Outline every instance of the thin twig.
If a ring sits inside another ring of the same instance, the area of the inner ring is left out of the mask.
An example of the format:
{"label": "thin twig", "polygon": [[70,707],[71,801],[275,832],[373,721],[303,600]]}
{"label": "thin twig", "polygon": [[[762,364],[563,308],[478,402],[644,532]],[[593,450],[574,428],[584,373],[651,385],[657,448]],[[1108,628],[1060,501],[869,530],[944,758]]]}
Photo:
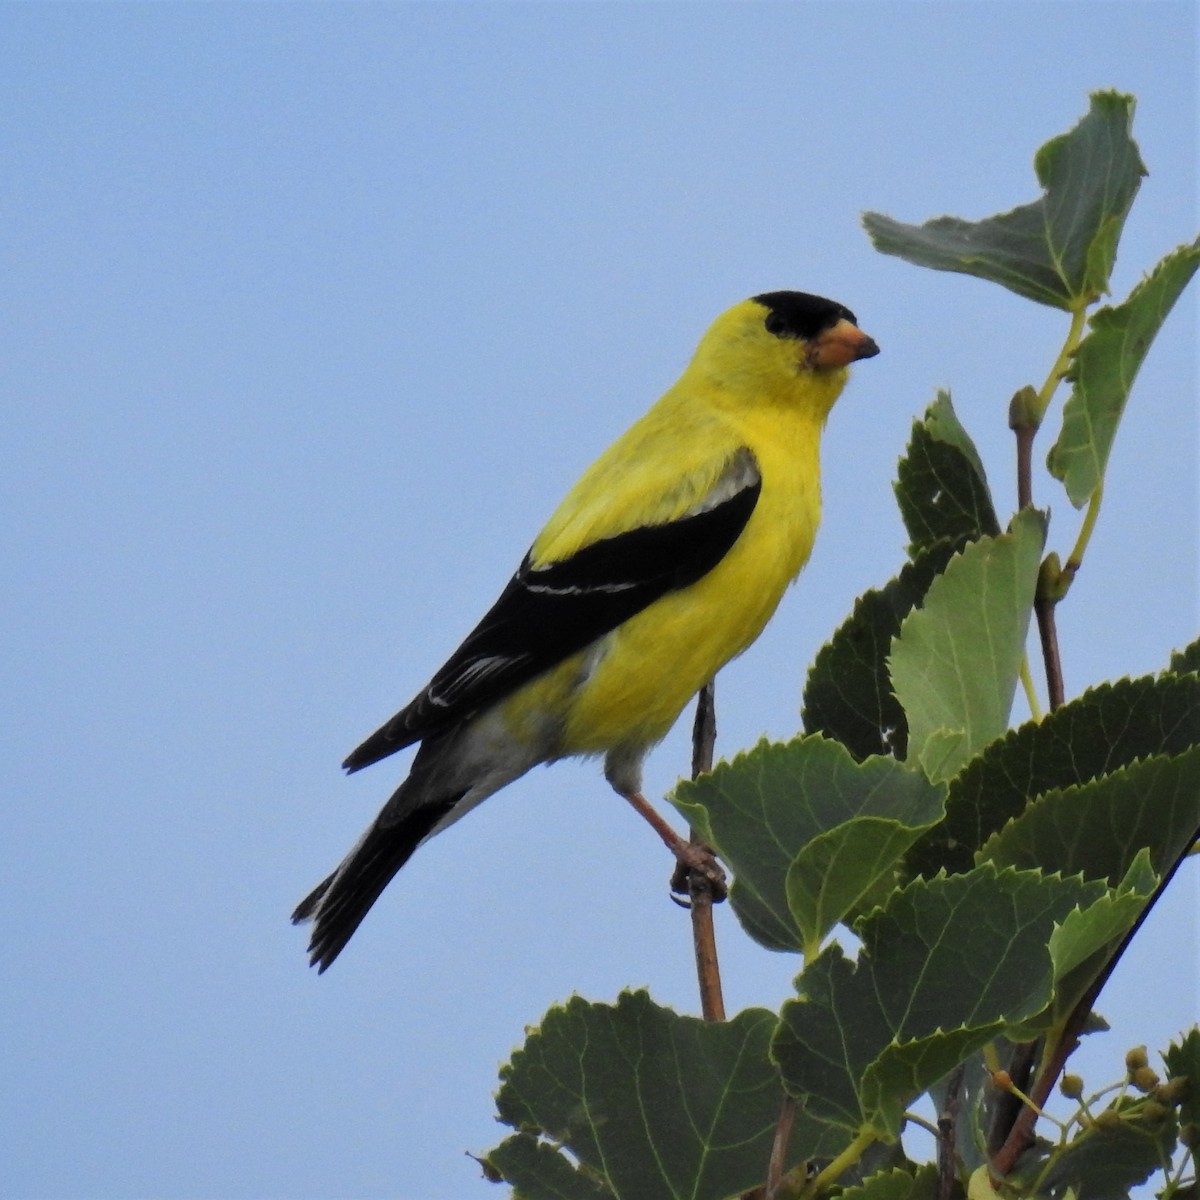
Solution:
{"label": "thin twig", "polygon": [[697,696],[697,704],[693,728],[692,775],[693,779],[712,770],[715,750],[716,730],[715,707],[715,681],[711,681],[700,690]]}
{"label": "thin twig", "polygon": [[1016,437],[1016,456],[1018,507],[1022,509],[1032,507],[1032,453],[1033,443],[1040,425],[1041,409],[1039,398],[1032,388],[1027,386],[1017,391],[1010,401],[1008,423]]}
{"label": "thin twig", "polygon": [[[1076,1044],[1099,993],[1155,900],[1178,867],[1177,861],[1087,993],[1080,999],[1051,1043],[1040,1040],[1016,1046],[1009,1073],[1019,1092],[1029,1091],[1027,1098],[1010,1092],[998,1105],[989,1134],[992,1173],[997,1176],[1006,1175],[1033,1140],[1033,1126]],[[1052,552],[1040,566],[1034,605],[1047,681],[1048,706],[1051,712],[1065,704],[1065,689],[1056,626],[1056,607],[1069,588],[1079,568],[1098,515],[1103,489],[1099,485],[1091,498],[1081,533],[1064,568]],[[1073,310],[1066,340],[1039,393],[1025,387],[1014,396],[1010,409],[1010,425],[1016,435],[1018,499],[1021,507],[1032,506],[1032,441],[1060,382],[1067,376],[1071,360],[1082,341],[1087,321],[1086,302]],[[1029,1082],[1040,1051],[1042,1055],[1035,1080]]]}
{"label": "thin twig", "polygon": [[[694,950],[700,995],[702,1016],[707,1021],[724,1021],[725,1017],[712,911],[714,895],[712,882],[699,871],[689,871],[687,877]],[[692,779],[712,769],[716,734],[714,684],[710,681],[698,694],[693,732]],[[690,832],[693,845],[700,841],[694,827]]]}
{"label": "thin twig", "polygon": [[[997,1099],[988,1138],[988,1154],[996,1154],[1006,1141],[1024,1106],[1018,1097],[1011,1092],[1003,1092]],[[1039,1041],[1035,1040],[1017,1044],[1014,1048],[1008,1067],[1009,1076],[1021,1091],[1028,1091],[1033,1068],[1036,1061]]]}
{"label": "thin twig", "polygon": [[785,1094],[777,1123],[769,1162],[765,1190],[767,1200],[774,1200],[786,1167],[786,1152],[791,1133],[796,1107],[795,1098]]}
{"label": "thin twig", "polygon": [[958,1157],[956,1149],[956,1133],[960,1104],[960,1095],[966,1069],[966,1063],[960,1063],[948,1079],[943,1110],[938,1116],[938,1136],[937,1149],[939,1184],[938,1189],[938,1200],[951,1200],[958,1177]]}
{"label": "thin twig", "polygon": [[[1015,434],[1018,506],[1022,510],[1033,506],[1032,457],[1033,444],[1045,409],[1069,361],[1070,353],[1082,327],[1074,319],[1067,342],[1040,393],[1035,393],[1031,387],[1022,388],[1013,395],[1009,408],[1009,426]],[[1055,555],[1051,555],[1042,566],[1034,605],[1047,677],[1048,704],[1051,712],[1064,702],[1065,696],[1054,618],[1054,606],[1061,597],[1061,575]],[[1032,695],[1031,683],[1027,683],[1027,694]]]}
{"label": "thin twig", "polygon": [[[1085,1025],[1100,994],[1124,952],[1138,932],[1157,900],[1162,895],[1187,855],[1184,851],[1166,873],[1148,902],[1100,973],[1070,1013],[1052,1047],[1050,1047],[1028,1097],[1039,1109],[1045,1105],[1070,1055],[1074,1051]],[[1017,1117],[1004,1144],[992,1158],[991,1169],[994,1175],[1002,1176],[1010,1172],[1020,1156],[1033,1141],[1033,1129],[1038,1114],[1034,1108],[1025,1106]],[[1199,828],[1189,844],[1200,836]]]}
{"label": "thin twig", "polygon": [[1046,674],[1048,709],[1053,712],[1065,703],[1065,688],[1056,630],[1055,611],[1058,600],[1056,596],[1041,593],[1040,589],[1034,605]]}
{"label": "thin twig", "polygon": [[1018,508],[1024,509],[1033,506],[1032,489],[1032,449],[1038,426],[1025,423],[1013,425],[1016,440]]}

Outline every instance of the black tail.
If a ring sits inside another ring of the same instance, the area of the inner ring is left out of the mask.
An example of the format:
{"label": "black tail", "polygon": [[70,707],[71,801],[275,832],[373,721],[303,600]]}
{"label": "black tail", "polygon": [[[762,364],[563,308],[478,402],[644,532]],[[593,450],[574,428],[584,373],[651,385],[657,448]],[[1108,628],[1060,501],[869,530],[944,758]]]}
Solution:
{"label": "black tail", "polygon": [[461,799],[463,792],[437,802],[422,804],[399,815],[388,814],[387,807],[335,872],[316,887],[297,907],[291,916],[294,924],[315,920],[309,947],[310,961],[322,974],[338,956],[389,882],[408,860],[421,842]]}

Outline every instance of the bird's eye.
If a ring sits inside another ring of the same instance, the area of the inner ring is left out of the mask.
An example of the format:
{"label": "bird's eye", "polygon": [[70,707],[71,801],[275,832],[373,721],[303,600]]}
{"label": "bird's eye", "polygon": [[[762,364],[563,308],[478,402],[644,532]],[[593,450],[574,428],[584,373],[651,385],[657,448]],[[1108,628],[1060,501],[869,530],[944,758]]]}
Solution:
{"label": "bird's eye", "polygon": [[783,336],[786,330],[786,321],[781,315],[775,312],[769,312],[765,320],[765,327],[772,335],[779,336]]}

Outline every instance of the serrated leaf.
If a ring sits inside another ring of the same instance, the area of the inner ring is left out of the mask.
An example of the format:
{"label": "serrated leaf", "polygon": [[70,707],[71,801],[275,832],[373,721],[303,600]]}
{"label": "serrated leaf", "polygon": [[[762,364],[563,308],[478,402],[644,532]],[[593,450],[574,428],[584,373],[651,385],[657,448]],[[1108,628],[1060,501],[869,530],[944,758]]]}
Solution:
{"label": "serrated leaf", "polygon": [[[767,1053],[777,1017],[765,1009],[748,1009],[726,1022],[707,1022],[655,1005],[645,992],[622,993],[615,1005],[589,1003],[578,996],[551,1010],[504,1069],[497,1104],[500,1120],[528,1134],[539,1134],[566,1148],[590,1177],[601,1179],[618,1200],[660,1200],[665,1196],[695,1200],[726,1200],[762,1183],[779,1113],[782,1085]],[[819,1150],[844,1147],[845,1137],[801,1114],[790,1144],[789,1166]]]}
{"label": "serrated leaf", "polygon": [[613,1200],[614,1194],[604,1181],[573,1163],[556,1147],[540,1141],[534,1135],[521,1133],[507,1139],[490,1152],[486,1160],[487,1166],[513,1187],[512,1200]]}
{"label": "serrated leaf", "polygon": [[908,732],[903,710],[893,693],[886,662],[894,639],[908,613],[922,601],[933,579],[942,572],[957,547],[949,543],[938,543],[905,565],[898,575],[880,589],[869,590],[857,600],[852,613],[820,651],[807,677],[803,700],[802,719],[806,733],[821,733],[844,744],[859,761],[873,755],[890,755],[902,759],[906,753]]}
{"label": "serrated leaf", "polygon": [[980,858],[1003,865],[1082,874],[1089,879],[1106,879],[1113,888],[1121,884],[1142,847],[1148,849],[1151,868],[1160,876],[1168,872],[1191,845],[1200,826],[1200,745],[1175,756],[1158,756],[1133,763],[1087,783],[1044,793],[987,841],[979,852]]}
{"label": "serrated leaf", "polygon": [[1135,377],[1159,329],[1200,263],[1200,239],[1167,255],[1137,286],[1123,304],[1098,310],[1089,320],[1090,331],[1077,350],[1066,377],[1075,385],[1065,405],[1061,432],[1047,458],[1049,472],[1062,481],[1074,506],[1084,506],[1102,482],[1117,429]]}
{"label": "serrated leaf", "polygon": [[865,1179],[861,1184],[844,1189],[840,1195],[840,1200],[938,1200],[938,1170],[933,1164],[923,1164],[911,1169],[898,1168],[881,1171]]}
{"label": "serrated leaf", "polygon": [[971,869],[977,849],[1036,796],[1054,789],[1087,782],[1139,759],[1162,754],[1174,755],[1200,743],[1200,678],[1168,675],[1121,680],[1092,689],[1036,722],[1030,721],[984,749],[949,785],[946,820],[921,840],[909,858],[910,870],[930,875],[943,867],[953,872]]}
{"label": "serrated leaf", "polygon": [[695,780],[682,781],[669,799],[733,870],[730,903],[749,934],[770,949],[809,950],[882,878],[887,879],[920,832],[941,819],[943,791],[890,758],[873,758],[857,764],[842,744],[817,736],[803,736],[785,744],[761,743]]}
{"label": "serrated leaf", "polygon": [[1135,99],[1112,91],[1093,93],[1089,111],[1072,130],[1049,141],[1038,151],[1033,164],[1044,195],[1037,201],[978,222],[943,216],[919,226],[900,223],[875,212],[864,214],[864,225],[877,250],[929,268],[963,273],[994,281],[1027,298],[1065,310],[1082,305],[1105,293],[1121,229],[1145,170],[1130,132]]}
{"label": "serrated leaf", "polygon": [[1107,964],[1112,954],[1138,919],[1160,881],[1150,866],[1148,851],[1142,849],[1119,888],[1109,891],[1087,907],[1076,909],[1067,915],[1051,936],[1049,944],[1055,979],[1053,1007],[1036,1021],[1020,1029],[1010,1030],[1010,1036],[1031,1040],[1048,1028],[1059,1024],[1072,1010]]}
{"label": "serrated leaf", "polygon": [[1179,1041],[1171,1044],[1163,1057],[1169,1079],[1185,1077],[1188,1083],[1179,1108],[1179,1119],[1182,1124],[1200,1124],[1200,1027],[1193,1026]]}
{"label": "serrated leaf", "polygon": [[836,944],[826,949],[796,980],[800,998],[785,1004],[772,1048],[788,1088],[815,1117],[856,1131],[867,1128],[886,1141],[898,1135],[905,1105],[1008,1025],[1027,1021],[1046,1009],[1052,1000],[1053,966],[1047,945],[1054,928],[1077,906],[1091,904],[1106,892],[1103,884],[1004,870],[985,863],[969,874],[917,881],[894,893],[885,907],[860,920],[855,928],[863,943],[857,962],[851,963]]}
{"label": "serrated leaf", "polygon": [[934,403],[928,408],[922,420],[915,422],[905,455],[900,459],[894,491],[910,541],[909,553],[912,557],[944,541],[958,545],[981,536],[998,534],[1000,530],[984,469],[976,448],[956,416],[948,391],[940,390]]}
{"label": "serrated leaf", "polygon": [[807,954],[815,954],[826,935],[837,925],[884,898],[897,885],[897,866],[918,837],[935,823],[942,809],[940,799],[931,788],[924,824],[914,825],[894,818],[858,817],[814,839],[795,857],[786,875],[786,892],[788,904]]}
{"label": "serrated leaf", "polygon": [[1176,674],[1186,674],[1200,672],[1200,637],[1185,648],[1172,653],[1169,665],[1169,671]]}
{"label": "serrated leaf", "polygon": [[1039,1195],[1060,1196],[1071,1188],[1079,1200],[1128,1200],[1132,1188],[1146,1180],[1169,1159],[1175,1138],[1175,1122],[1169,1119],[1154,1127],[1142,1122],[1127,1120],[1118,1123],[1094,1125],[1074,1139],[1066,1149],[1056,1153],[1039,1181]]}
{"label": "serrated leaf", "polygon": [[910,755],[934,781],[949,779],[973,756],[1005,731],[1023,654],[1045,533],[1045,518],[1035,510],[1024,510],[1014,518],[1008,533],[971,542],[930,586],[923,607],[909,614],[892,646],[890,669],[895,692],[908,719]]}

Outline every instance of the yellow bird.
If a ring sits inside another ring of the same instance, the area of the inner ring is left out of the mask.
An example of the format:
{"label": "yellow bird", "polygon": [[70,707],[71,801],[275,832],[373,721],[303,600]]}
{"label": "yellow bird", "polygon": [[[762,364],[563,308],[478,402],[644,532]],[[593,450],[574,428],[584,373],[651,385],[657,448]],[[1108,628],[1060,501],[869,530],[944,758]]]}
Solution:
{"label": "yellow bird", "polygon": [[664,737],[692,696],[756,639],[809,556],[820,515],[819,438],[828,415],[848,379],[848,364],[879,353],[847,307],[807,293],[778,290],[741,302],[715,319],[677,383],[588,469],[546,524],[495,604],[422,692],[345,759],[351,773],[414,743],[421,743],[409,774],[338,868],[295,908],[293,922],[314,921],[310,959],[323,972],[337,957],[384,888],[420,844],[536,765],[572,756],[604,755],[605,778],[653,825],[683,864],[712,873],[712,857],[675,834],[641,795],[641,767],[648,750]]}

